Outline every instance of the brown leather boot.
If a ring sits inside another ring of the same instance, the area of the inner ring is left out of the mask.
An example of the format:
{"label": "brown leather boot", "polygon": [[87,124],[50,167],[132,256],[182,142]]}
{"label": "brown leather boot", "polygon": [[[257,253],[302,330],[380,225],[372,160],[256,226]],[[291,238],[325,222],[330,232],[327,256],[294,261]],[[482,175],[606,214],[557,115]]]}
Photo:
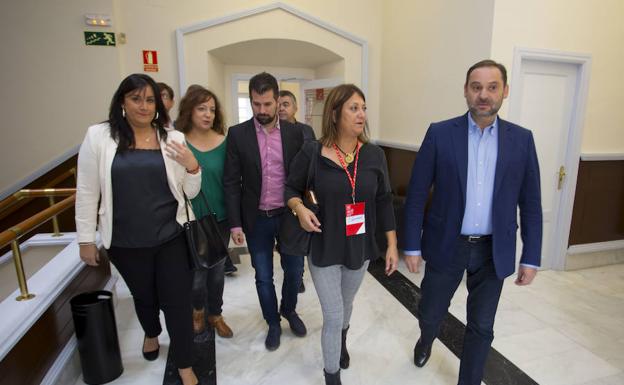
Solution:
{"label": "brown leather boot", "polygon": [[224,319],[221,315],[209,315],[208,320],[209,324],[214,328],[219,336],[223,338],[229,338],[233,337],[233,332],[229,326],[226,323]]}
{"label": "brown leather boot", "polygon": [[193,329],[195,334],[199,334],[203,332],[205,328],[205,311],[203,307],[202,309],[196,310],[198,309],[193,309],[192,320],[193,318]]}

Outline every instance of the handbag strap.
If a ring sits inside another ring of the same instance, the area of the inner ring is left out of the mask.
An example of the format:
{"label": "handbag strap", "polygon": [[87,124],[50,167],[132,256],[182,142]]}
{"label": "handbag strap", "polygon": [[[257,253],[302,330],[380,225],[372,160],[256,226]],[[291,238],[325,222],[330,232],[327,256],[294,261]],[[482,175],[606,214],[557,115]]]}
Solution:
{"label": "handbag strap", "polygon": [[[199,194],[208,210],[208,212],[214,215],[215,215],[215,213],[211,208],[206,197],[205,196],[202,190],[200,188]],[[184,191],[183,190],[183,194],[185,202],[185,209],[187,218],[187,222],[190,221],[189,213],[188,211],[188,207],[190,204],[192,208],[192,205],[188,197]]]}

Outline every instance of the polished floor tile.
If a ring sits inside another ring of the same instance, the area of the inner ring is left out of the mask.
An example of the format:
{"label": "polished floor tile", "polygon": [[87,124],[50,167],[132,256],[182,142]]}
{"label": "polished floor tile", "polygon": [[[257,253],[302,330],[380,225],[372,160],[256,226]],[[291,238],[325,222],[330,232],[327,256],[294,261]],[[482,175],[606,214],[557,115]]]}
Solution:
{"label": "polished floor tile", "polygon": [[[624,264],[572,272],[543,271],[539,273],[534,284],[528,287],[517,287],[510,278],[505,283],[495,326],[494,348],[540,384],[614,385],[624,383]],[[309,329],[305,338],[295,337],[284,320],[280,349],[269,353],[264,346],[267,327],[261,316],[248,254],[242,255],[238,273],[226,279],[223,316],[234,331],[233,339],[216,339],[217,375],[219,385],[285,384],[302,385],[322,384],[322,360],[320,346],[321,312],[312,281],[307,270],[304,277],[307,291],[299,296],[298,311]],[[348,370],[341,371],[344,385],[395,384],[456,384],[459,359],[441,343],[435,342],[430,362],[421,370],[412,364],[412,351],[419,332],[416,318],[368,273],[355,301],[348,341],[352,364]],[[140,348],[143,334],[136,318],[132,301],[124,284],[121,280],[117,288],[116,314],[125,371],[123,375],[111,384],[161,384],[169,341],[164,331],[161,337],[161,355],[156,362],[147,362],[141,357]],[[450,312],[465,323],[466,290],[463,283],[451,303]],[[400,271],[417,286],[423,274],[410,274],[402,264]],[[276,285],[279,293],[282,276],[276,259]]]}

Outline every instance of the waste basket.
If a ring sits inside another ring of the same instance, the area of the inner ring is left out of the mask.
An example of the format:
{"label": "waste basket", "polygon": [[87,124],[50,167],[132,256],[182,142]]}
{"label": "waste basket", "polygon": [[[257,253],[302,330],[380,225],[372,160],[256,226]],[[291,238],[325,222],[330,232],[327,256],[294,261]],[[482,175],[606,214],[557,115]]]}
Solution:
{"label": "waste basket", "polygon": [[112,300],[112,293],[108,291],[94,291],[80,294],[72,298],[70,302],[77,341],[84,382],[88,384],[101,384],[109,382],[120,376],[123,371],[117,331]]}

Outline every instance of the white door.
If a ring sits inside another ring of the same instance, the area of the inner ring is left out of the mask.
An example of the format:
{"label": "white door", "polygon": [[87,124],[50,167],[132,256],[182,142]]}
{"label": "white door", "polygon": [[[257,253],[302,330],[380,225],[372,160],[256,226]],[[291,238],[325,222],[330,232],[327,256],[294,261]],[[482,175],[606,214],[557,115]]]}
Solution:
{"label": "white door", "polygon": [[[561,260],[566,256],[559,255],[562,251],[561,243],[569,240],[566,233],[564,241],[561,232],[560,209],[568,209],[560,205],[567,189],[575,189],[564,177],[560,184],[560,170],[567,173],[571,169],[576,170],[570,159],[568,152],[572,149],[570,141],[574,133],[574,127],[580,127],[574,122],[579,90],[580,64],[523,58],[520,63],[520,75],[510,87],[510,106],[509,117],[511,121],[529,129],[533,132],[540,166],[544,226],[542,254],[542,269],[561,268]],[[518,234],[518,259],[521,251],[521,240]]]}

